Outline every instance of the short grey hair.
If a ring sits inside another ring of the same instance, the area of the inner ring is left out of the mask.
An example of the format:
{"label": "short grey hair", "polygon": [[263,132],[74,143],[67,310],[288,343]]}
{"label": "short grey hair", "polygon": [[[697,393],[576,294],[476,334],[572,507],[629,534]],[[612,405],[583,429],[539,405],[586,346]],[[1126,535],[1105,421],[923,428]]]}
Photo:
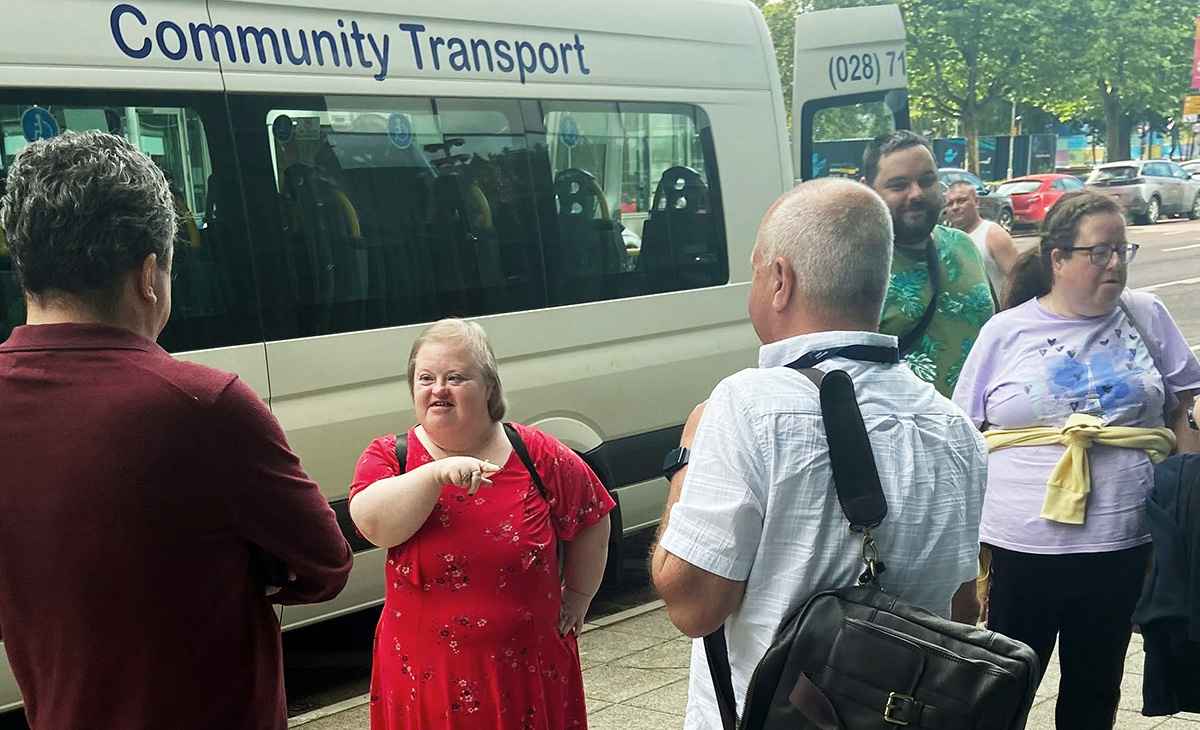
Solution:
{"label": "short grey hair", "polygon": [[495,356],[485,331],[478,323],[456,318],[446,318],[432,324],[421,333],[414,342],[410,352],[407,369],[407,377],[411,396],[415,391],[415,377],[416,358],[424,345],[432,342],[457,344],[463,346],[470,355],[479,371],[488,392],[487,404],[489,416],[494,423],[504,419],[507,408]]}
{"label": "short grey hair", "polygon": [[957,180],[949,185],[947,188],[947,192],[964,187],[970,190],[973,195],[977,197],[978,192],[974,184],[966,180]]}
{"label": "short grey hair", "polygon": [[0,222],[6,235],[17,279],[26,292],[35,296],[67,294],[102,310],[114,307],[119,276],[138,267],[149,254],[156,254],[159,267],[167,268],[177,224],[174,202],[163,172],[151,160],[122,137],[93,131],[80,133],[68,132],[53,138],[32,143],[18,155],[8,173],[6,190],[0,202]]}
{"label": "short grey hair", "polygon": [[844,179],[824,178],[803,183],[782,197],[768,213],[759,230],[757,246],[761,263],[783,258],[790,262],[795,275],[797,293],[806,304],[826,312],[847,315],[866,324],[878,325],[890,276],[893,245],[893,222],[888,208],[878,194],[864,184]]}

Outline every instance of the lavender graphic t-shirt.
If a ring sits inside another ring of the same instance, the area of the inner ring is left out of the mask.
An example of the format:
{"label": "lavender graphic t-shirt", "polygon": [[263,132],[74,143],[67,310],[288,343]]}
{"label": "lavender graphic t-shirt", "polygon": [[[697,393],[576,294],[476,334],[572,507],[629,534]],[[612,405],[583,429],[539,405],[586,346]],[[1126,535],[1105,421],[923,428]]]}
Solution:
{"label": "lavender graphic t-shirt", "polygon": [[[1149,340],[1149,348],[1119,307],[1105,317],[1067,318],[1049,312],[1034,300],[994,316],[983,328],[963,368],[953,398],[977,426],[995,428],[1062,427],[1073,412],[1088,413],[1111,425],[1153,427],[1164,426],[1163,409],[1174,407],[1178,393],[1200,389],[1200,364],[1161,301],[1152,294],[1127,291],[1123,298]],[[1048,476],[1064,452],[1063,445],[1003,449],[989,454],[988,481],[980,532],[981,542],[1016,551],[1039,554],[1058,554],[1122,550],[1151,541],[1143,519],[1143,504],[1152,484],[1153,466],[1143,451],[1095,445],[1089,452],[1092,483],[1084,526],[1067,525],[1040,518]]]}

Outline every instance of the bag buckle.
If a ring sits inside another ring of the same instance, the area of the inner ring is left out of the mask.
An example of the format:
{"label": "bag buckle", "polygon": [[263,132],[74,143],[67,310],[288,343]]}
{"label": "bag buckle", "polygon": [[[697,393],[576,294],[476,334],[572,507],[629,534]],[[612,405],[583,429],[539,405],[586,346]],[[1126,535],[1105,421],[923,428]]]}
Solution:
{"label": "bag buckle", "polygon": [[900,726],[906,726],[911,723],[902,717],[897,715],[897,713],[906,716],[913,706],[915,700],[912,696],[891,692],[889,695],[883,711],[883,720],[890,724]]}
{"label": "bag buckle", "polygon": [[863,529],[862,534],[861,558],[866,567],[863,573],[859,576],[858,585],[862,586],[871,585],[878,585],[878,579],[887,568],[879,558],[878,547],[869,529]]}

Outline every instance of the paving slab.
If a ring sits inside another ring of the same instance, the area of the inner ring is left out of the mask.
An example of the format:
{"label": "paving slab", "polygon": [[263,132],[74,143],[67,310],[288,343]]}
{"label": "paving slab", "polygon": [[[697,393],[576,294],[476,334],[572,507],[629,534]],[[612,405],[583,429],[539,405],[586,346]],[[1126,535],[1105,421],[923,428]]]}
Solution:
{"label": "paving slab", "polygon": [[684,672],[673,670],[652,670],[618,666],[613,663],[592,668],[583,672],[583,677],[586,696],[615,703],[620,703],[664,686],[686,676]]}
{"label": "paving slab", "polygon": [[685,637],[681,637],[660,643],[650,648],[623,656],[613,662],[621,666],[650,669],[670,669],[689,670],[692,647],[692,639]]}
{"label": "paving slab", "polygon": [[625,701],[625,705],[682,717],[685,711],[688,694],[688,686],[689,680],[684,678],[660,688]]}
{"label": "paving slab", "polygon": [[594,714],[589,713],[589,730],[681,730],[683,723],[683,717],[661,713],[645,709],[620,705],[614,705]]}
{"label": "paving slab", "polygon": [[675,639],[683,635],[670,621],[664,608],[638,617],[612,625],[608,630],[641,636],[647,636],[666,640]]}
{"label": "paving slab", "polygon": [[602,629],[588,632],[581,635],[578,640],[582,668],[586,670],[591,667],[612,662],[666,642],[664,638],[623,633]]}

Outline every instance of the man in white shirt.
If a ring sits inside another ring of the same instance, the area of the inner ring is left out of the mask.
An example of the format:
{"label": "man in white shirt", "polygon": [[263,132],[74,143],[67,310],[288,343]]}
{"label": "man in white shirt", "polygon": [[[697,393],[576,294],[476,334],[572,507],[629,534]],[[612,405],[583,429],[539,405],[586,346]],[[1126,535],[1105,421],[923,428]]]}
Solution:
{"label": "man in white shirt", "polygon": [[[974,622],[979,521],[986,475],[985,449],[981,436],[959,409],[897,361],[896,338],[876,332],[890,273],[893,232],[889,210],[873,190],[852,181],[825,179],[802,184],[772,205],[761,226],[753,257],[749,313],[762,343],[758,367],[728,377],[715,388],[700,418],[686,476],[674,479],[663,519],[665,529],[651,559],[652,578],[675,625],[691,637],[701,637],[725,624],[735,695],[740,709],[751,675],[785,615],[819,591],[853,584],[861,569],[860,540],[850,533],[836,497],[816,386],[802,374],[784,366],[803,357],[823,370],[843,369],[853,378],[890,512],[875,534],[887,572],[880,577],[883,587],[905,601],[960,621]],[[685,730],[719,730],[721,725],[701,640],[693,648]]]}
{"label": "man in white shirt", "polygon": [[1006,281],[1018,256],[1018,252],[1011,236],[1000,225],[982,218],[979,213],[977,192],[974,185],[965,181],[958,181],[951,185],[945,196],[945,212],[948,222],[954,227],[967,233],[985,261],[985,268],[994,296],[998,300],[1003,294]]}

